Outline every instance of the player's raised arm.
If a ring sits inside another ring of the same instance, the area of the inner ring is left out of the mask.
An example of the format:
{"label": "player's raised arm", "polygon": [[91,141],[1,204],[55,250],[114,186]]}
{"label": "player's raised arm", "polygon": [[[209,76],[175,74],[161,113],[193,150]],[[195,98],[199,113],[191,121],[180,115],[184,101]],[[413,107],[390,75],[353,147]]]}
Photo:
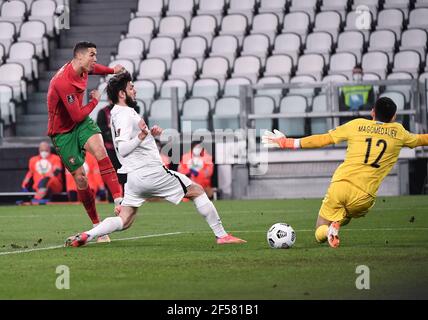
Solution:
{"label": "player's raised arm", "polygon": [[70,116],[73,121],[78,123],[84,120],[94,109],[97,105],[100,98],[100,93],[96,90],[91,91],[90,96],[90,100],[88,104],[81,106],[78,96],[73,91],[68,88],[73,86],[67,86],[67,88],[57,88],[57,92],[59,96],[67,110]]}
{"label": "player's raised arm", "polygon": [[114,66],[113,68],[109,67],[99,64],[94,64],[94,66],[92,70],[91,69],[90,74],[95,75],[100,75],[117,74],[124,71],[126,69],[121,65],[119,64]]}
{"label": "player's raised arm", "polygon": [[312,148],[320,148],[335,143],[330,133],[321,134],[317,135],[313,135],[300,139],[288,138],[281,132],[275,129],[274,132],[266,131],[262,137],[262,142],[266,147],[270,147],[286,149]]}

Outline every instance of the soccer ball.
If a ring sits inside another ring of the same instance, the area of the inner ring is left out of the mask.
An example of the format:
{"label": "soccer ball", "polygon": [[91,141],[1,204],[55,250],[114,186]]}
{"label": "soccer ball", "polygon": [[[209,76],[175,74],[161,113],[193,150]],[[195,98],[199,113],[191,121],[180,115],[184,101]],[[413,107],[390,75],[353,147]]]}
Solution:
{"label": "soccer ball", "polygon": [[277,223],[272,225],[270,229],[268,230],[267,235],[267,239],[268,243],[271,248],[279,248],[286,249],[291,248],[294,244],[296,239],[296,235],[294,229],[289,225],[285,223]]}

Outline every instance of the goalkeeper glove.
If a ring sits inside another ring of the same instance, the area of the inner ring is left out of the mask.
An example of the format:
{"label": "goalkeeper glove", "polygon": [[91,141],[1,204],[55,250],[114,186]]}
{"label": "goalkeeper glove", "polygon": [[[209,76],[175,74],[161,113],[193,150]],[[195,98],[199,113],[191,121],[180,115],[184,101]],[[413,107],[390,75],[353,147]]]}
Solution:
{"label": "goalkeeper glove", "polygon": [[300,139],[287,138],[283,133],[275,129],[274,128],[274,132],[266,131],[262,137],[262,143],[267,147],[271,147],[287,149],[295,149],[300,148]]}

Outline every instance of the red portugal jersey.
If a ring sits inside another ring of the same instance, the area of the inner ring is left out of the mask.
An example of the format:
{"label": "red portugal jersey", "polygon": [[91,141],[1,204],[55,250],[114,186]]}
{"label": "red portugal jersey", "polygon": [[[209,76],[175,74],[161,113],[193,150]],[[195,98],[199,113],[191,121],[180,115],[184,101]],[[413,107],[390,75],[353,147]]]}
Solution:
{"label": "red portugal jersey", "polygon": [[[98,102],[96,99],[92,99],[88,104],[82,106],[83,96],[87,86],[88,74],[84,72],[82,76],[78,75],[72,66],[70,61],[58,71],[52,79],[49,86],[47,98],[48,110],[48,135],[52,136],[56,134],[69,132],[79,123],[85,119],[92,111],[96,106]],[[99,64],[95,64],[94,69],[91,74],[105,75],[114,73],[114,69]]]}

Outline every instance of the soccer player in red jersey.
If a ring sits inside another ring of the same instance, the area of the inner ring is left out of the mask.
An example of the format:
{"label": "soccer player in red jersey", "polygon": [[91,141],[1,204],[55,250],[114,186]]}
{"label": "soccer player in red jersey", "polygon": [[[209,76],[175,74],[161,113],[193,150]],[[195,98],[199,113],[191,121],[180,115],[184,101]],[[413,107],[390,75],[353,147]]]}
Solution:
{"label": "soccer player in red jersey", "polygon": [[[83,204],[93,224],[97,225],[100,221],[95,204],[95,197],[88,184],[88,180],[83,167],[86,151],[92,154],[97,160],[103,181],[110,191],[117,207],[119,206],[122,199],[122,188],[118,180],[117,175],[107,154],[100,131],[96,123],[88,116],[97,105],[101,95],[97,90],[91,91],[89,104],[83,105],[83,97],[87,86],[88,74],[106,75],[119,73],[124,70],[123,66],[117,65],[112,68],[97,64],[97,52],[95,44],[88,42],[79,42],[74,47],[72,60],[64,65],[55,75],[50,82],[47,98],[48,108],[48,134],[51,138],[57,152],[66,167],[72,174],[77,186],[79,199]],[[100,241],[109,241],[109,238],[101,238]]]}

